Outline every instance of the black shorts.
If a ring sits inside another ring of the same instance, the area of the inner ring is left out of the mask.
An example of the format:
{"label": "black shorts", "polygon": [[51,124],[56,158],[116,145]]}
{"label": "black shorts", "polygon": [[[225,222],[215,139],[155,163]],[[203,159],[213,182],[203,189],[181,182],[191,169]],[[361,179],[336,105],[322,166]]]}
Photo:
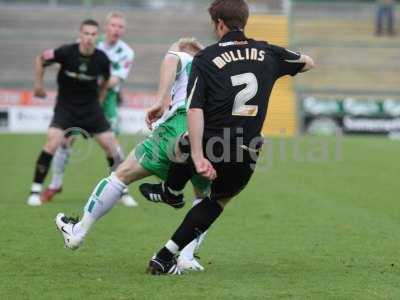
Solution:
{"label": "black shorts", "polygon": [[210,198],[216,200],[235,197],[237,195],[246,187],[250,179],[254,172],[258,157],[258,153],[251,153],[244,149],[243,156],[243,160],[239,162],[226,162],[212,163],[217,173],[217,178],[212,182]]}
{"label": "black shorts", "polygon": [[[262,147],[262,142],[254,149],[249,149],[246,147],[239,146],[239,148],[232,146],[230,148],[230,155],[218,162],[214,159],[223,157],[223,149],[219,143],[213,146],[212,153],[213,157],[207,154],[207,149],[204,149],[205,156],[210,160],[217,173],[217,178],[212,182],[210,198],[214,200],[218,200],[227,198],[231,198],[237,195],[245,188],[254,172],[258,157]],[[190,155],[190,145],[187,133],[183,134],[179,139],[179,144],[180,152],[184,154]],[[193,162],[189,156],[187,163],[193,175],[195,171]],[[240,151],[240,155],[236,154]]]}
{"label": "black shorts", "polygon": [[74,133],[80,130],[75,130],[75,128],[83,129],[86,132],[91,136],[93,135],[102,133],[111,130],[110,124],[108,122],[103,112],[99,106],[95,106],[89,110],[87,109],[84,111],[77,109],[73,109],[59,106],[55,106],[54,113],[50,126],[64,130],[68,130],[74,128]]}

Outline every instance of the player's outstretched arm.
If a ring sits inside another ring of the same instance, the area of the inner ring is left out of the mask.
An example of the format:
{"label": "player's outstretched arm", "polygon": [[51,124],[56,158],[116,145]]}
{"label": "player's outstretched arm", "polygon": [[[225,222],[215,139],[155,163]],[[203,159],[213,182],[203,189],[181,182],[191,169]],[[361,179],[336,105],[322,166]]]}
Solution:
{"label": "player's outstretched arm", "polygon": [[273,51],[277,54],[278,68],[278,77],[288,75],[295,76],[296,74],[308,71],[314,68],[315,65],[313,60],[310,56],[289,50],[280,46],[272,45],[271,47]]}
{"label": "player's outstretched arm", "polygon": [[42,98],[45,98],[47,94],[44,88],[44,85],[43,80],[45,71],[43,55],[42,54],[38,56],[37,56],[35,60],[35,75],[34,92],[34,96]]}
{"label": "player's outstretched arm", "polygon": [[305,72],[310,70],[314,68],[315,66],[314,62],[312,58],[306,55],[302,54],[299,60],[305,64],[303,68],[300,72]]}
{"label": "player's outstretched arm", "polygon": [[146,118],[146,124],[151,131],[152,124],[161,118],[165,110],[170,104],[170,95],[173,84],[176,76],[179,63],[179,58],[175,55],[171,54],[167,54],[164,59],[161,65],[160,72],[160,76],[158,89],[157,94],[157,102],[147,111]]}

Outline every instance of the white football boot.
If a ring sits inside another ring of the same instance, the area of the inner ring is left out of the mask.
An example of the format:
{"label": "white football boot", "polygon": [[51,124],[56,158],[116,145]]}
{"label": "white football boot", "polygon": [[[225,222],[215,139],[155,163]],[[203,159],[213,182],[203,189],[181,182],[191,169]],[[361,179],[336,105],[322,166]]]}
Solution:
{"label": "white football boot", "polygon": [[130,196],[127,189],[125,189],[121,197],[120,201],[124,206],[129,207],[137,207],[138,205],[138,204],[131,195]]}
{"label": "white football boot", "polygon": [[56,225],[61,234],[63,235],[65,247],[74,250],[78,249],[81,245],[84,239],[84,238],[73,233],[73,228],[77,222],[77,220],[66,216],[62,213],[58,213],[55,219],[55,221]]}
{"label": "white football boot", "polygon": [[40,206],[42,205],[41,198],[40,194],[38,193],[31,193],[28,198],[27,203],[30,206]]}
{"label": "white football boot", "polygon": [[179,255],[177,262],[179,269],[183,271],[203,271],[204,269],[204,268],[194,257],[190,258],[189,258],[184,255]]}

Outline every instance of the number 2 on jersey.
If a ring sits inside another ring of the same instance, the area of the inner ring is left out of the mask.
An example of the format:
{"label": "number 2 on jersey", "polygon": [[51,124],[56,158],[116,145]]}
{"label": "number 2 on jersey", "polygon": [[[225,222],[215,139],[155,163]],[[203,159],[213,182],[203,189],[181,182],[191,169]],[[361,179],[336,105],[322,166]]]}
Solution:
{"label": "number 2 on jersey", "polygon": [[236,116],[240,116],[253,117],[257,115],[258,111],[258,105],[246,105],[246,103],[256,96],[258,89],[258,82],[256,76],[252,73],[245,73],[237,75],[231,77],[232,85],[234,86],[238,86],[246,84],[246,87],[243,89],[236,95],[233,106],[232,115]]}

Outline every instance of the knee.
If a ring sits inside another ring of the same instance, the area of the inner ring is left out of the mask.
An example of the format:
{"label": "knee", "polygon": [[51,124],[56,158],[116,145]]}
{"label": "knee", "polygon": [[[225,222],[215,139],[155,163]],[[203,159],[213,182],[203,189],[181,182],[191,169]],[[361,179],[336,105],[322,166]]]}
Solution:
{"label": "knee", "polygon": [[57,139],[52,138],[48,138],[48,139],[44,146],[43,150],[46,152],[54,155],[60,145],[60,144]]}

